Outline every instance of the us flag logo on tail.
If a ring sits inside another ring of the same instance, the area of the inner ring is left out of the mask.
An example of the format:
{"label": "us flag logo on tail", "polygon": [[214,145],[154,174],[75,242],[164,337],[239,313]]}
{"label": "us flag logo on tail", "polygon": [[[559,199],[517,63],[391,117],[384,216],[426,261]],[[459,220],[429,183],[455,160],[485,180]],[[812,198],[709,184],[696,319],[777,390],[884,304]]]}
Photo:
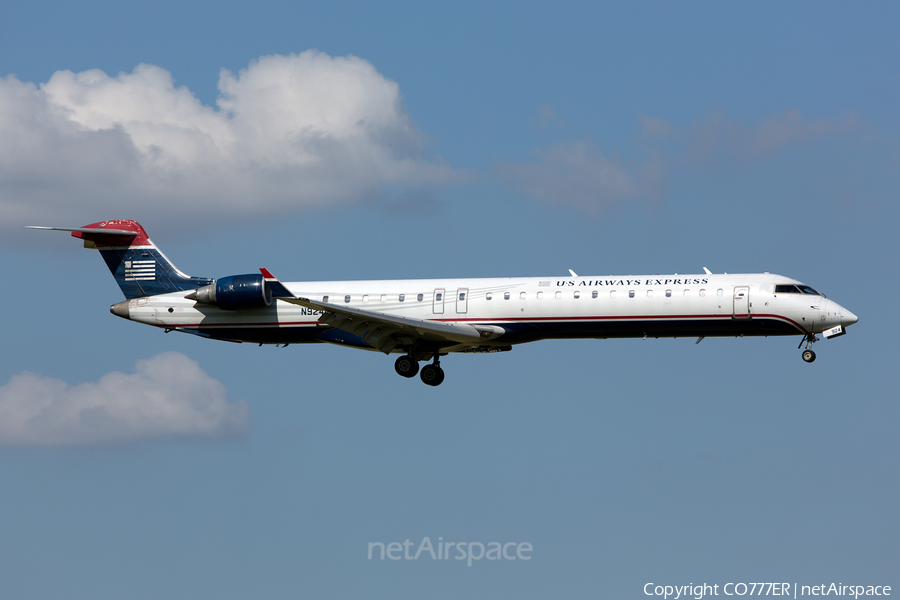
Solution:
{"label": "us flag logo on tail", "polygon": [[125,261],[125,281],[156,280],[156,264],[155,260],[135,260],[133,261]]}

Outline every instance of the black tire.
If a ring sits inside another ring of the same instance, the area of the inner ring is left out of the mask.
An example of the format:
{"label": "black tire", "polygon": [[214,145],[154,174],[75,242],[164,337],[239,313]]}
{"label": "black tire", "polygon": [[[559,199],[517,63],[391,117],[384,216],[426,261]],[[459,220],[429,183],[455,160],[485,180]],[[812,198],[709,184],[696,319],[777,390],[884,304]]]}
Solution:
{"label": "black tire", "polygon": [[398,374],[404,377],[411,378],[415,376],[419,371],[418,362],[408,355],[403,355],[396,360],[395,365],[395,369]]}
{"label": "black tire", "polygon": [[816,358],[815,352],[811,350],[807,350],[802,353],[802,357],[805,362],[810,363],[814,362]]}
{"label": "black tire", "polygon": [[429,364],[422,368],[420,376],[421,380],[426,384],[432,386],[437,386],[441,384],[444,378],[444,373],[442,369],[434,365]]}

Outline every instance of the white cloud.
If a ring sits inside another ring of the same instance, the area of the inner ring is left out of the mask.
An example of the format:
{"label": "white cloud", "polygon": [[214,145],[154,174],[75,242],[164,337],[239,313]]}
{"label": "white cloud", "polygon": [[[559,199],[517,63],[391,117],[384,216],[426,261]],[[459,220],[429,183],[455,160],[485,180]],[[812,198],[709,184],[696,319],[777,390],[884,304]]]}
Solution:
{"label": "white cloud", "polygon": [[451,167],[425,158],[423,137],[403,107],[398,84],[379,74],[372,64],[355,56],[333,57],[311,50],[298,55],[261,57],[236,74],[222,69],[219,79],[220,96],[215,107],[202,104],[187,87],[176,87],[170,73],[161,67],[145,64],[113,77],[99,70],[58,72],[40,86],[10,76],[0,79],[0,224],[22,224],[25,220],[83,221],[86,215],[133,215],[137,210],[176,211],[179,216],[214,215],[225,218],[382,196],[387,188],[422,189],[452,182],[459,176]]}
{"label": "white cloud", "polygon": [[634,196],[637,192],[637,187],[632,176],[621,162],[603,156],[598,147],[590,142],[574,142],[554,145],[545,150],[541,149],[536,150],[537,162],[522,164],[507,162],[499,163],[496,168],[501,177],[524,193],[549,204],[569,206],[590,213],[599,214],[617,201]]}
{"label": "white cloud", "polygon": [[27,372],[12,377],[8,383],[0,388],[0,446],[63,446],[125,443],[160,438],[201,439],[224,439],[246,436],[250,426],[248,406],[244,401],[228,402],[226,388],[218,381],[208,376],[195,361],[178,352],[168,352],[137,362],[135,374],[107,373],[95,383],[85,383],[73,386],[61,380]]}

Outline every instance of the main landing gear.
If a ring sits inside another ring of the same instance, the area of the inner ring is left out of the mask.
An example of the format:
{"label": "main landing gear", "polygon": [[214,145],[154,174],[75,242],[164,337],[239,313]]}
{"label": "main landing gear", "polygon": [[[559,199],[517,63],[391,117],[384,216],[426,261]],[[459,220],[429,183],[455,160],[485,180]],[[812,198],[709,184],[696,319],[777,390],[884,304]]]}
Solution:
{"label": "main landing gear", "polygon": [[423,367],[420,374],[421,380],[426,384],[432,386],[438,386],[444,381],[444,372],[438,364],[430,364]]}
{"label": "main landing gear", "polygon": [[[445,375],[439,364],[439,354],[435,352],[433,363],[424,366],[421,370],[420,377],[423,382],[430,386],[439,386],[443,381]],[[415,376],[419,371],[418,361],[410,355],[403,355],[396,360],[395,365],[395,369],[397,373],[404,377],[411,378]]]}
{"label": "main landing gear", "polygon": [[411,378],[417,374],[419,370],[418,362],[410,355],[405,355],[400,357],[399,357],[395,363],[395,369],[398,374],[404,377]]}
{"label": "main landing gear", "polygon": [[802,347],[805,342],[806,344],[806,348],[801,355],[803,360],[808,363],[814,362],[816,358],[816,354],[811,348],[813,343],[820,340],[813,333],[808,333],[802,340],[798,348]]}

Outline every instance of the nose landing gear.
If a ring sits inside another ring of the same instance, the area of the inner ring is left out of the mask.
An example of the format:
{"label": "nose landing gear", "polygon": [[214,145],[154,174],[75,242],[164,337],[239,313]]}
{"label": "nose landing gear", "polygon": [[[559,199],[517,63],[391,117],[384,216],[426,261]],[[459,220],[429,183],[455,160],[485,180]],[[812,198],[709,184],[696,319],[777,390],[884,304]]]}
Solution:
{"label": "nose landing gear", "polygon": [[813,343],[820,340],[816,337],[814,333],[808,333],[803,338],[798,348],[802,347],[805,341],[807,347],[801,355],[803,360],[808,363],[814,362],[816,358],[816,354],[811,348]]}

